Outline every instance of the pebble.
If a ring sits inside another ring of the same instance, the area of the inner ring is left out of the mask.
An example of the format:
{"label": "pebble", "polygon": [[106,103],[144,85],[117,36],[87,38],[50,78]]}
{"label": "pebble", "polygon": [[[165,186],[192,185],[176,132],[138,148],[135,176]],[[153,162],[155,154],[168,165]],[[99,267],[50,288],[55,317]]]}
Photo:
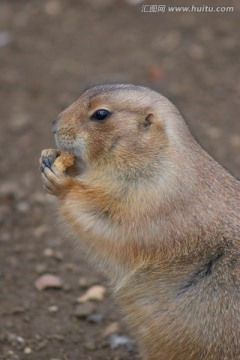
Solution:
{"label": "pebble", "polygon": [[24,354],[31,354],[32,353],[32,349],[30,347],[26,347],[24,350]]}
{"label": "pebble", "polygon": [[51,16],[55,16],[60,14],[62,11],[62,6],[60,2],[61,1],[55,0],[50,0],[45,4],[44,9],[47,14]]}
{"label": "pebble", "polygon": [[53,256],[56,260],[61,261],[64,259],[64,256],[62,252],[58,250],[54,252],[53,255]]}
{"label": "pebble", "polygon": [[46,272],[47,268],[46,264],[37,264],[35,267],[35,271],[39,274],[44,274],[42,273]]}
{"label": "pebble", "polygon": [[119,332],[120,329],[119,324],[118,322],[114,322],[112,323],[106,327],[104,331],[103,332],[103,337],[107,337],[115,333]]}
{"label": "pebble", "polygon": [[48,307],[48,311],[51,313],[54,313],[59,311],[59,307],[55,305],[50,306]]}
{"label": "pebble", "polygon": [[75,316],[81,319],[85,319],[95,311],[95,305],[89,302],[88,302],[84,304],[79,304],[76,309],[75,312]]}
{"label": "pebble", "polygon": [[47,337],[52,340],[52,339],[55,340],[60,341],[58,342],[62,342],[66,339],[65,338],[63,335],[59,334],[53,334]]}
{"label": "pebble", "polygon": [[191,45],[189,49],[189,53],[190,57],[196,60],[201,60],[203,59],[205,55],[203,47],[202,47],[198,45]]}
{"label": "pebble", "polygon": [[230,136],[230,142],[232,146],[236,147],[240,147],[240,135],[234,134]]}
{"label": "pebble", "polygon": [[221,129],[217,127],[208,127],[206,131],[207,131],[207,134],[210,138],[214,139],[218,139],[221,135]]}
{"label": "pebble", "polygon": [[17,201],[16,207],[17,211],[21,213],[27,213],[30,209],[30,205],[25,201],[19,201],[18,203]]}
{"label": "pebble", "polygon": [[67,292],[71,292],[73,288],[68,284],[65,284],[63,288],[64,291]]}
{"label": "pebble", "polygon": [[46,274],[41,276],[35,281],[35,285],[36,289],[40,291],[51,288],[58,288],[58,289],[63,287],[63,282],[61,278],[57,276],[49,274]]}
{"label": "pebble", "polygon": [[172,51],[176,48],[178,47],[182,40],[182,38],[181,34],[177,31],[174,31],[170,32],[164,36],[159,36],[152,41],[152,45],[154,49],[163,51],[168,53]]}
{"label": "pebble", "polygon": [[53,255],[53,250],[50,248],[46,248],[43,253],[44,256],[48,257],[52,257]]}
{"label": "pebble", "polygon": [[87,340],[84,345],[84,346],[87,350],[91,350],[92,351],[96,349],[96,345],[94,341],[92,340]]}
{"label": "pebble", "polygon": [[94,285],[85,292],[85,294],[84,294],[77,299],[77,302],[82,303],[84,303],[90,300],[100,301],[104,299],[106,293],[106,289],[104,286],[100,285]]}
{"label": "pebble", "polygon": [[25,341],[22,337],[17,335],[13,333],[9,333],[8,335],[7,333],[7,338],[8,342],[12,345],[17,345],[21,348],[24,347]]}
{"label": "pebble", "polygon": [[77,268],[76,264],[72,263],[66,263],[64,266],[66,270],[73,272],[77,271]]}
{"label": "pebble", "polygon": [[51,257],[59,261],[62,261],[64,258],[64,256],[62,252],[58,250],[56,251],[54,251],[54,250],[50,248],[46,248],[43,253],[43,255],[47,257]]}
{"label": "pebble", "polygon": [[35,345],[35,350],[38,351],[39,351],[43,349],[47,346],[48,342],[48,340],[43,340],[39,342]]}
{"label": "pebble", "polygon": [[0,195],[12,195],[17,199],[19,199],[23,197],[24,195],[24,193],[20,186],[20,184],[14,182],[8,181],[9,182],[2,183],[0,189]]}
{"label": "pebble", "polygon": [[12,357],[9,358],[9,360],[21,360],[21,359],[18,355],[14,354],[10,356]]}
{"label": "pebble", "polygon": [[26,312],[26,308],[20,306],[13,308],[13,310],[11,312],[12,315],[16,315],[25,313]]}
{"label": "pebble", "polygon": [[98,324],[99,323],[103,320],[103,315],[101,314],[93,314],[89,316],[88,316],[87,320],[92,323]]}
{"label": "pebble", "polygon": [[125,347],[128,351],[132,351],[133,349],[133,342],[130,338],[126,337],[128,336],[118,335],[115,334],[111,336],[110,341],[110,346],[112,350],[118,349],[120,347]]}
{"label": "pebble", "polygon": [[[11,350],[10,349],[7,353],[7,357],[6,359],[9,360],[21,360],[21,358],[15,353]],[[5,357],[3,358],[5,359]]]}
{"label": "pebble", "polygon": [[48,232],[48,227],[44,225],[42,225],[38,226],[37,228],[35,228],[34,232],[34,236],[38,238],[40,238]]}
{"label": "pebble", "polygon": [[81,277],[79,280],[79,286],[82,288],[87,288],[94,285],[100,281],[96,278],[92,277],[91,278]]}

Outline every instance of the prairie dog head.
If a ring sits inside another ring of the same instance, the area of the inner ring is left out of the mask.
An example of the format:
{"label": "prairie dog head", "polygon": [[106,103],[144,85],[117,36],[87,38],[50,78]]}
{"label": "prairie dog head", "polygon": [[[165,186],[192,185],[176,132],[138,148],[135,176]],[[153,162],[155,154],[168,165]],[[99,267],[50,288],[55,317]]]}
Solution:
{"label": "prairie dog head", "polygon": [[179,125],[172,122],[182,123],[181,119],[175,119],[178,110],[165,98],[156,92],[144,87],[131,85],[102,85],[90,89],[84,92],[81,97],[63,112],[59,116],[58,120],[53,122],[53,130],[58,147],[65,151],[70,151],[83,160],[87,167],[97,167],[101,166],[108,167],[114,166],[114,170],[121,169],[146,172],[150,168],[158,167],[167,156],[171,148],[169,145],[175,132],[174,128]]}

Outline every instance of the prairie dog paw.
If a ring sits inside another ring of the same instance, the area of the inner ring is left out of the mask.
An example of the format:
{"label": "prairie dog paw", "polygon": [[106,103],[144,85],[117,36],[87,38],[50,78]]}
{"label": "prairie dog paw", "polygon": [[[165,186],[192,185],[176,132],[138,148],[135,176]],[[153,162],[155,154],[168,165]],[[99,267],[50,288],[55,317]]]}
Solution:
{"label": "prairie dog paw", "polygon": [[65,169],[57,167],[54,162],[61,155],[61,150],[49,149],[43,151],[41,155],[40,162],[40,168],[43,187],[49,194],[58,196],[62,192],[63,192],[65,188],[69,181],[69,176],[65,174]]}
{"label": "prairie dog paw", "polygon": [[42,151],[41,156],[39,162],[40,160],[40,171],[43,172],[45,167],[51,168],[53,164],[57,157],[59,157],[61,153],[61,151],[57,149],[46,149]]}

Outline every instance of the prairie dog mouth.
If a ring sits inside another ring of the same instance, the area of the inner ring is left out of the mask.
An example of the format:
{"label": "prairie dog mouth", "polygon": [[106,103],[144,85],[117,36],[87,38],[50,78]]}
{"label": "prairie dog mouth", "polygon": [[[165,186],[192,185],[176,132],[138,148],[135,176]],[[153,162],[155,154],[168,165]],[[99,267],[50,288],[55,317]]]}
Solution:
{"label": "prairie dog mouth", "polygon": [[79,173],[76,175],[81,175],[86,169],[87,167],[85,162],[83,158],[83,148],[85,148],[83,142],[78,142],[77,144],[74,142],[59,138],[55,133],[55,140],[56,144],[59,149],[60,150],[64,152],[68,152],[74,156],[75,158],[75,164],[79,170]]}
{"label": "prairie dog mouth", "polygon": [[81,155],[76,147],[74,146],[73,141],[69,141],[65,139],[60,139],[62,138],[56,135],[55,136],[55,142],[58,148],[62,151],[71,153],[73,155],[78,158],[78,157],[81,158]]}

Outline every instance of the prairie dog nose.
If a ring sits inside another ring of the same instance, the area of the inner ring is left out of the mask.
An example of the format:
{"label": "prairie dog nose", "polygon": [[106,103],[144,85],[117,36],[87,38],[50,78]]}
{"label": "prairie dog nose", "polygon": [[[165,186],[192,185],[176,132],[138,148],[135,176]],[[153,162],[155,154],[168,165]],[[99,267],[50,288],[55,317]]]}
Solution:
{"label": "prairie dog nose", "polygon": [[56,134],[57,130],[57,119],[55,119],[52,123],[52,125],[51,130],[53,134]]}

